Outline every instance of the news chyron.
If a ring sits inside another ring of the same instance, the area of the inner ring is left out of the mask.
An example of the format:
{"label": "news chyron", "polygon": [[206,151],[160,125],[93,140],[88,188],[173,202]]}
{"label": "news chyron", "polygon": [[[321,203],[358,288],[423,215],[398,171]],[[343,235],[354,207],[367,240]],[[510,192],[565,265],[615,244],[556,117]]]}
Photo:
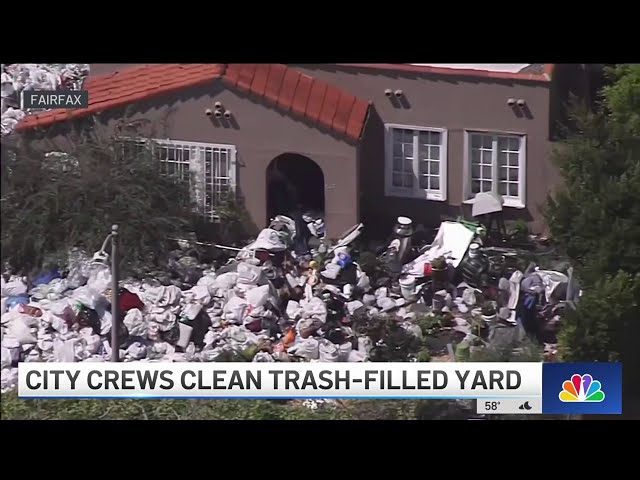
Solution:
{"label": "news chyron", "polygon": [[254,399],[258,398],[283,399],[476,399],[478,414],[618,414],[622,413],[621,396],[621,365],[613,363],[580,364],[506,363],[315,363],[137,363],[29,363],[19,364],[19,395],[23,398],[135,398],[140,399],[183,398]]}

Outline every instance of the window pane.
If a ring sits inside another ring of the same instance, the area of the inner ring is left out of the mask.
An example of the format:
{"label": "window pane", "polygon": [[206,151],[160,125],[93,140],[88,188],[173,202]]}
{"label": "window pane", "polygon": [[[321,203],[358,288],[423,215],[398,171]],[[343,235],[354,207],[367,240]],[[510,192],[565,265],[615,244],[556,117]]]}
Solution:
{"label": "window pane", "polygon": [[492,183],[493,182],[484,180],[481,182],[481,186],[482,192],[490,192],[492,189]]}
{"label": "window pane", "polygon": [[483,150],[482,153],[482,159],[481,163],[489,165],[493,164],[492,163],[492,153],[491,151]]}
{"label": "window pane", "polygon": [[474,134],[472,135],[471,136],[471,144],[472,148],[476,149],[481,147],[482,145],[482,138],[480,135]]}
{"label": "window pane", "polygon": [[508,163],[509,154],[501,151],[499,151],[498,154],[499,165],[502,166],[506,166]]}
{"label": "window pane", "polygon": [[403,146],[403,155],[406,157],[413,157],[413,143],[404,143]]}
{"label": "window pane", "polygon": [[509,150],[514,151],[519,151],[520,147],[520,138],[514,137],[509,137]]}
{"label": "window pane", "polygon": [[429,176],[425,175],[421,175],[423,176],[420,176],[420,188],[427,189],[429,188]]}
{"label": "window pane", "polygon": [[471,153],[472,160],[472,164],[479,164],[481,160],[481,151],[477,149],[473,149]]}
{"label": "window pane", "polygon": [[185,162],[189,162],[190,160],[190,150],[188,147],[184,149],[183,154],[183,159]]}
{"label": "window pane", "polygon": [[480,192],[481,190],[481,182],[478,180],[473,180],[472,183],[472,193],[474,193],[475,194]]}
{"label": "window pane", "polygon": [[498,193],[501,195],[506,195],[507,193],[507,183],[503,182],[502,181],[499,185]]}
{"label": "window pane", "polygon": [[434,161],[430,162],[430,173],[432,174],[439,175],[439,162],[432,162]]}
{"label": "window pane", "polygon": [[440,188],[440,184],[439,177],[435,176],[431,176],[430,179],[430,188],[433,190],[439,190]]}
{"label": "window pane", "polygon": [[508,179],[508,168],[500,168],[499,171],[499,179],[503,181]]}
{"label": "window pane", "polygon": [[422,143],[420,143],[419,146],[419,158],[421,159],[425,159],[429,158],[429,146]]}
{"label": "window pane", "polygon": [[160,161],[165,161],[167,158],[167,148],[163,146],[162,147],[158,147],[159,151],[159,157]]}
{"label": "window pane", "polygon": [[489,166],[483,166],[482,169],[482,178],[487,180],[491,180],[492,178],[492,168]]}
{"label": "window pane", "polygon": [[430,132],[430,141],[431,145],[441,145],[441,132],[432,132],[434,131]]}
{"label": "window pane", "polygon": [[519,154],[515,153],[511,153],[510,155],[509,153],[509,165],[511,166],[515,166],[515,167],[519,166]]}
{"label": "window pane", "polygon": [[175,151],[174,147],[168,147],[168,160],[171,161],[175,161]]}
{"label": "window pane", "polygon": [[488,149],[492,149],[493,147],[493,137],[489,135],[483,135],[482,138],[482,144],[483,148]]}
{"label": "window pane", "polygon": [[393,155],[396,156],[401,156],[402,154],[402,143],[396,142],[394,142],[393,145]]}
{"label": "window pane", "polygon": [[509,150],[509,141],[508,137],[498,137],[498,150],[500,151],[504,151]]}
{"label": "window pane", "polygon": [[394,129],[392,130],[392,134],[393,142],[396,143],[401,143],[403,138],[403,131],[398,129]]}
{"label": "window pane", "polygon": [[477,179],[480,178],[480,171],[481,167],[478,165],[473,165],[472,168],[472,177],[473,179]]}
{"label": "window pane", "polygon": [[516,183],[509,183],[509,196],[512,196],[517,197],[518,195],[518,184]]}
{"label": "window pane", "polygon": [[402,170],[403,161],[401,157],[394,157],[393,162],[393,171],[396,171],[401,172]]}
{"label": "window pane", "polygon": [[405,174],[404,177],[404,186],[412,188],[414,184],[414,178],[413,174]]}
{"label": "window pane", "polygon": [[404,164],[404,172],[413,172],[413,160],[409,159],[405,159]]}
{"label": "window pane", "polygon": [[509,171],[509,180],[517,182],[519,178],[519,172],[517,168],[510,168]]}
{"label": "window pane", "polygon": [[428,174],[429,172],[429,162],[427,161],[420,161],[420,174]]}
{"label": "window pane", "polygon": [[396,187],[401,187],[402,185],[402,176],[401,174],[393,173],[392,176],[392,185]]}
{"label": "window pane", "polygon": [[429,158],[433,160],[439,160],[440,158],[440,147],[438,146],[432,146],[428,149],[430,150],[430,154]]}

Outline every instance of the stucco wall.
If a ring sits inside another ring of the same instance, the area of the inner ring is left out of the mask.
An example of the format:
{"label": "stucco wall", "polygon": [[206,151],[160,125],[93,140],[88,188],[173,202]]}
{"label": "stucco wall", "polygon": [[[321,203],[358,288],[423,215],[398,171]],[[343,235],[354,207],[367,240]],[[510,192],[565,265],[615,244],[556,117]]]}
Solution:
{"label": "stucco wall", "polygon": [[[356,147],[346,142],[242,94],[227,89],[218,81],[211,84],[186,90],[129,106],[126,111],[127,119],[149,119],[156,129],[155,136],[185,141],[230,144],[237,146],[238,176],[238,191],[257,226],[261,228],[266,225],[266,168],[275,157],[287,151],[307,156],[322,168],[325,178],[325,205],[327,229],[330,236],[337,236],[358,221],[358,197],[356,188],[357,170]],[[232,121],[216,121],[205,115],[205,109],[214,107],[216,101],[221,101],[225,108],[233,112]],[[124,110],[109,110],[99,117],[109,131],[126,115]],[[56,133],[59,138],[65,135],[62,130]]]}
{"label": "stucco wall", "polygon": [[[464,180],[463,176],[464,130],[485,130],[523,134],[527,135],[526,204],[525,209],[505,208],[506,218],[522,218],[528,221],[533,230],[540,231],[544,227],[540,208],[557,177],[549,157],[551,146],[549,138],[549,84],[537,82],[515,82],[503,80],[479,79],[349,68],[326,65],[295,65],[310,75],[326,80],[356,95],[374,102],[376,114],[370,119],[360,150],[362,178],[362,216],[370,222],[383,219],[386,224],[399,214],[407,214],[430,224],[438,224],[441,215],[458,214],[463,200]],[[447,198],[445,202],[384,197],[384,123],[390,123],[448,129],[448,165]],[[517,115],[507,104],[508,98],[527,100],[528,114]],[[407,103],[403,106],[393,102],[384,94],[386,89],[403,91]]]}

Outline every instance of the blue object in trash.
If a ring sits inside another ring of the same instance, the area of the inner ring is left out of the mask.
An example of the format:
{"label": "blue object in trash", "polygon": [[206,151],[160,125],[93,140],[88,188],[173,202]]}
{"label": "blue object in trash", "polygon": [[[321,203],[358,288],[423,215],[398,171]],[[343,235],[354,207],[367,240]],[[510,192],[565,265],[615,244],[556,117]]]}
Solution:
{"label": "blue object in trash", "polygon": [[54,279],[60,278],[61,276],[60,272],[56,270],[52,270],[54,271],[45,272],[41,274],[32,282],[34,286],[36,286],[49,283]]}
{"label": "blue object in trash", "polygon": [[340,267],[344,269],[352,263],[352,260],[349,254],[340,252],[338,255],[338,259],[337,263]]}
{"label": "blue object in trash", "polygon": [[31,298],[27,295],[20,295],[16,296],[8,297],[6,302],[6,306],[7,310],[11,309],[17,305],[23,304],[25,305],[29,304]]}

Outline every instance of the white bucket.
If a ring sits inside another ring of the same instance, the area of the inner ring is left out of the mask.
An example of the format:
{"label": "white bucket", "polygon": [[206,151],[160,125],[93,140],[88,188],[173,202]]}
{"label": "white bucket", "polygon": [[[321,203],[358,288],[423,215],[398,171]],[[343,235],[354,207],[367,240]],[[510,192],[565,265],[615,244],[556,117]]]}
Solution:
{"label": "white bucket", "polygon": [[403,297],[407,300],[411,300],[414,298],[414,294],[416,285],[416,279],[413,275],[408,275],[398,280],[401,289],[401,293]]}
{"label": "white bucket", "polygon": [[477,243],[471,243],[469,246],[469,256],[470,258],[474,258],[478,256],[479,254],[480,249],[480,245]]}
{"label": "white bucket", "polygon": [[180,335],[178,340],[177,345],[183,349],[187,347],[190,341],[193,329],[191,326],[187,325],[182,322],[179,322]]}

